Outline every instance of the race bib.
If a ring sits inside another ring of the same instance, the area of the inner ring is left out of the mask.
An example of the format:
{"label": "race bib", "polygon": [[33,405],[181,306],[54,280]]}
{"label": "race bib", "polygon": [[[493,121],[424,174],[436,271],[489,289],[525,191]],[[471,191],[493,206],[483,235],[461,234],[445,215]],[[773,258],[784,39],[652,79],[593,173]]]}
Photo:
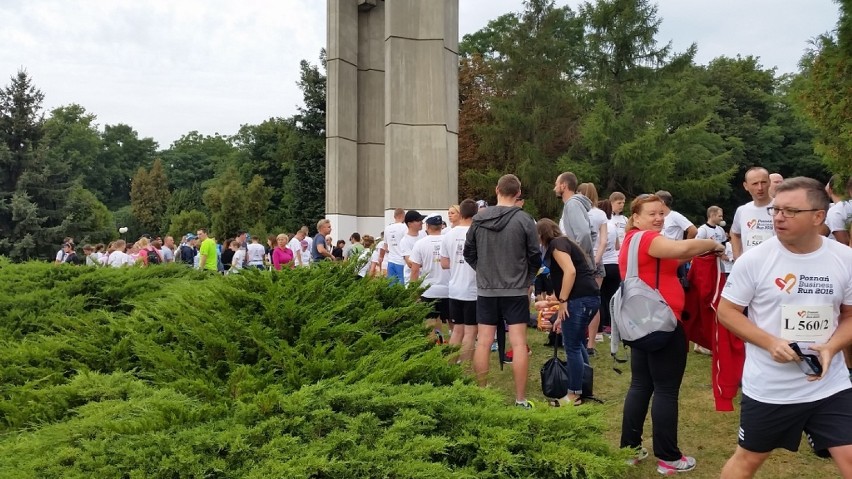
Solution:
{"label": "race bib", "polygon": [[834,310],[832,305],[805,306],[797,305],[781,305],[781,337],[792,342],[805,342],[824,343],[828,341],[834,331]]}
{"label": "race bib", "polygon": [[746,235],[745,247],[754,247],[760,244],[764,241],[770,238],[772,235],[764,231],[749,231]]}

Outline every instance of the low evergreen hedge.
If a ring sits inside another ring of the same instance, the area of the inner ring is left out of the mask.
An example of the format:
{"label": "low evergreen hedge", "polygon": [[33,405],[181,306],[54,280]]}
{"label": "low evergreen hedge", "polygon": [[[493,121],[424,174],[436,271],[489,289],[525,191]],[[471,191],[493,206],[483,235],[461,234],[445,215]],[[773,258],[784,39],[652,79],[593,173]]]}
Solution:
{"label": "low evergreen hedge", "polygon": [[428,309],[415,301],[419,291],[389,285],[383,280],[357,280],[351,268],[331,264],[279,273],[253,272],[223,277],[176,266],[120,269],[75,267],[38,263],[16,264],[0,261],[0,457],[0,478],[443,478],[554,477],[611,478],[625,475],[624,453],[613,449],[602,437],[603,424],[595,408],[521,410],[496,391],[476,387],[468,376],[447,361],[448,348],[436,347],[426,336],[422,323]]}

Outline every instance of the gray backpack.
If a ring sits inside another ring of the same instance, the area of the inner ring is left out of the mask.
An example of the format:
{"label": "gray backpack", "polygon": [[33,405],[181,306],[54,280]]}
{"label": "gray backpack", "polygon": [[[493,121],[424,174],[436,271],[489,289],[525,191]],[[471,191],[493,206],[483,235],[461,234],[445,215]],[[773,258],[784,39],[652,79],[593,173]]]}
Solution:
{"label": "gray backpack", "polygon": [[609,304],[612,330],[611,343],[611,353],[616,354],[620,340],[626,345],[648,352],[659,350],[666,345],[677,326],[677,318],[658,290],[659,286],[660,260],[657,258],[656,288],[652,288],[638,276],[638,250],[644,231],[640,231],[630,238],[627,255],[627,271],[624,279]]}

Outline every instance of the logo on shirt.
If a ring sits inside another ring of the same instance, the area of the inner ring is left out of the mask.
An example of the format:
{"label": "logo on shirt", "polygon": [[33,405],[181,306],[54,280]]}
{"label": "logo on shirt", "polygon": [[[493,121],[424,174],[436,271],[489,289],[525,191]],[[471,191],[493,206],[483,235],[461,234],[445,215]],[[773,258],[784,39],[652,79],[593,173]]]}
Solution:
{"label": "logo on shirt", "polygon": [[752,229],[757,224],[757,220],[755,219],[750,219],[746,224],[747,228]]}
{"label": "logo on shirt", "polygon": [[813,276],[799,275],[798,279],[799,283],[796,293],[805,294],[830,295],[834,295],[834,284],[830,277],[826,276]]}
{"label": "logo on shirt", "polygon": [[788,273],[783,279],[779,277],[775,279],[775,283],[779,288],[781,290],[786,291],[789,295],[796,282],[796,277],[793,273]]}

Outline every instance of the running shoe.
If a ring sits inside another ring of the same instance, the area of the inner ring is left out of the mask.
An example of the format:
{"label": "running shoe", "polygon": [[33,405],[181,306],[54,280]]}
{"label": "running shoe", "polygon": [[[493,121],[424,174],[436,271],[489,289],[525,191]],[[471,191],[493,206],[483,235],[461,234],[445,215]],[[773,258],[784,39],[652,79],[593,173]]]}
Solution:
{"label": "running shoe", "polygon": [[648,450],[643,447],[636,448],[634,456],[627,460],[627,464],[633,466],[638,465],[642,460],[646,459],[649,455]]}
{"label": "running shoe", "polygon": [[691,471],[695,468],[696,464],[695,458],[683,455],[679,460],[669,461],[658,460],[657,471],[663,475],[674,475],[678,473]]}

